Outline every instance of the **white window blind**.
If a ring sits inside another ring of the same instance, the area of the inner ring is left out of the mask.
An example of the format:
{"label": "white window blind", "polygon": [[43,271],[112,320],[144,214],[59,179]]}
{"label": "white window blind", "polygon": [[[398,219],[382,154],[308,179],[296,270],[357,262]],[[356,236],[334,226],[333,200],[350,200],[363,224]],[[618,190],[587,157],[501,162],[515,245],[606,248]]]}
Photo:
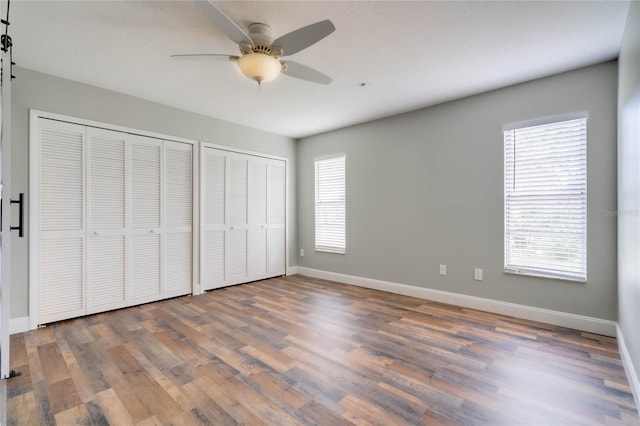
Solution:
{"label": "white window blind", "polygon": [[345,155],[315,161],[315,249],[319,251],[345,254],[345,201],[346,197],[345,180]]}
{"label": "white window blind", "polygon": [[586,281],[586,183],[586,117],[508,130],[504,130],[505,157],[505,271],[515,273],[580,281]]}

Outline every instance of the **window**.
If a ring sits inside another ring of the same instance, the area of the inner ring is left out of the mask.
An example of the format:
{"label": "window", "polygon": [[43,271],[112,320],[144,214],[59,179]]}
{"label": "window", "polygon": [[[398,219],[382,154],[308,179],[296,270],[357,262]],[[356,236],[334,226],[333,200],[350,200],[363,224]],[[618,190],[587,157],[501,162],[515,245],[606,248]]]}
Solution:
{"label": "window", "polygon": [[345,254],[345,248],[345,174],[345,155],[319,159],[315,161],[315,249],[319,251]]}
{"label": "window", "polygon": [[505,128],[504,134],[505,154],[505,272],[586,282],[586,113],[565,120],[518,127]]}

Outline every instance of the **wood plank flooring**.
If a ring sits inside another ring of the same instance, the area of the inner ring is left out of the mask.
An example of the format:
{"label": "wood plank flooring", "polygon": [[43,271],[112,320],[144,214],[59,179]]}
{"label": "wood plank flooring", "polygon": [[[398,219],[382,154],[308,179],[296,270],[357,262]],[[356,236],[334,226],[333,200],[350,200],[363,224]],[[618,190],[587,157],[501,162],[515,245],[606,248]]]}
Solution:
{"label": "wood plank flooring", "polygon": [[57,323],[38,330],[12,336],[11,367],[23,375],[4,381],[8,425],[81,425],[232,424],[261,425],[318,424],[322,425],[479,424],[497,425],[604,424],[640,425],[640,421],[613,338],[296,275],[226,288],[195,297],[184,297]]}

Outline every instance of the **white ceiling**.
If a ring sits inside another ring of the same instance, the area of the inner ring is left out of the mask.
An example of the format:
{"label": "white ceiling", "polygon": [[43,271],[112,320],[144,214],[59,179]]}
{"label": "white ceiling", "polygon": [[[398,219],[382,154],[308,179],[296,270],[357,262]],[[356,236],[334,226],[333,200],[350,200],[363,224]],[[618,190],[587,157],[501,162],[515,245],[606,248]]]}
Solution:
{"label": "white ceiling", "polygon": [[216,29],[193,1],[13,1],[11,5],[10,33],[14,42],[14,60],[19,66],[86,83],[282,135],[298,138],[422,107],[616,58],[619,50],[628,8],[627,1],[521,2],[485,1],[250,1],[218,2],[219,7],[244,28],[255,21],[269,24],[275,38],[300,27],[329,18],[337,30],[322,41],[290,58],[334,77],[332,85],[324,86],[282,76],[258,89],[256,83],[244,78],[232,62],[183,62],[170,59],[168,55],[184,53],[238,53],[237,46]]}

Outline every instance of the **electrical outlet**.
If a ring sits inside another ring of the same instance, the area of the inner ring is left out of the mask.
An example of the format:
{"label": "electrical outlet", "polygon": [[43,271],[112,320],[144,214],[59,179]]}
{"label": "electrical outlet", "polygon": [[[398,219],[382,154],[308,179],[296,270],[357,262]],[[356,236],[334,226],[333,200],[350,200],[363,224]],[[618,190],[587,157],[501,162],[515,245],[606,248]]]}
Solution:
{"label": "electrical outlet", "polygon": [[474,271],[474,279],[477,281],[482,281],[483,279],[483,270],[480,268],[475,268]]}
{"label": "electrical outlet", "polygon": [[447,271],[446,270],[446,265],[441,264],[439,267],[439,271],[440,275],[446,275]]}
{"label": "electrical outlet", "polygon": [[304,249],[300,249],[300,257],[304,257]]}

